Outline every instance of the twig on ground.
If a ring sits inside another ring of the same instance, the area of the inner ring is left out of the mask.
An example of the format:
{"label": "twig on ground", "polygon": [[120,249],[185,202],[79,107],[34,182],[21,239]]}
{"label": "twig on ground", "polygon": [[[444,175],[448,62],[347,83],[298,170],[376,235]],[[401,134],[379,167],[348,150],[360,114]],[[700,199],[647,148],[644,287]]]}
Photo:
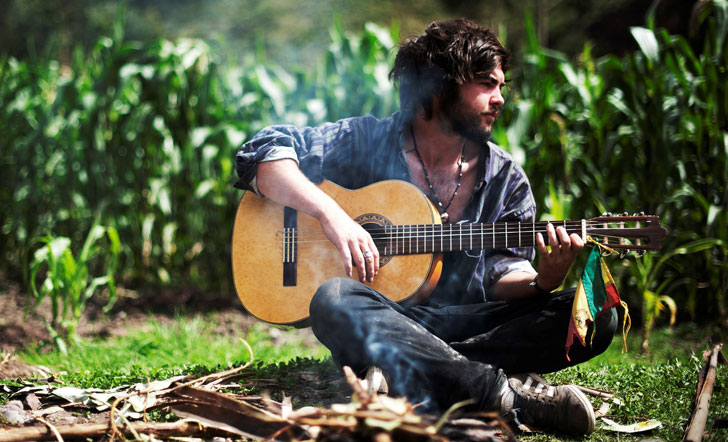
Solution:
{"label": "twig on ground", "polygon": [[360,404],[366,404],[370,402],[370,397],[371,397],[367,391],[363,386],[361,382],[351,368],[347,366],[344,366],[343,369],[345,376],[347,382],[351,389],[352,389],[353,395]]}
{"label": "twig on ground", "polygon": [[592,396],[597,397],[604,399],[611,399],[615,397],[615,394],[612,392],[581,386],[577,385],[576,387],[583,392]]}
{"label": "twig on ground", "polygon": [[251,366],[254,359],[254,353],[250,345],[245,340],[241,339],[241,341],[247,348],[250,356],[249,361],[239,367],[230,369],[225,371],[204,376],[172,388],[174,390],[182,387],[200,385],[209,379],[213,379],[213,385],[218,380],[223,380]]}
{"label": "twig on ground", "polygon": [[63,438],[55,426],[45,419],[41,417],[37,417],[36,420],[37,420],[45,425],[46,425],[58,442],[64,442]]}
{"label": "twig on ground", "polygon": [[8,352],[2,351],[1,353],[0,351],[0,356],[2,356],[2,358],[0,361],[0,369],[12,358],[12,354]]}
{"label": "twig on ground", "polygon": [[703,433],[707,421],[709,408],[715,379],[719,355],[721,352],[722,344],[718,344],[713,349],[704,354],[704,360],[708,361],[704,367],[699,378],[699,383],[697,390],[696,406],[684,436],[683,442],[698,442],[702,440]]}
{"label": "twig on ground", "polygon": [[[132,427],[123,426],[124,434],[132,435],[132,428],[139,434],[154,434],[160,436],[191,436],[202,433],[203,429],[197,422],[185,420],[168,423],[147,423],[141,422],[128,424]],[[0,442],[21,442],[53,440],[57,438],[49,428],[37,426],[10,429],[0,432]],[[70,439],[99,438],[109,433],[109,424],[78,424],[54,426],[60,436]]]}
{"label": "twig on ground", "polygon": [[[252,363],[254,359],[254,353],[251,347],[245,340],[241,340],[248,350],[250,357],[248,362],[241,366],[230,369],[222,372],[214,373],[194,379],[185,383],[163,390],[156,392],[159,395],[167,394],[184,387],[203,384],[206,380],[213,379],[213,384],[218,380],[225,379],[249,367]],[[132,397],[144,394],[148,395],[150,393],[149,389],[140,391],[122,396],[116,399],[112,404],[110,410],[109,424],[111,431],[110,442],[113,442],[116,436],[121,434],[118,430],[115,419],[116,406],[122,401]]]}
{"label": "twig on ground", "polygon": [[454,404],[450,407],[448,409],[440,418],[434,425],[434,428],[437,433],[447,421],[452,413],[461,408],[471,405],[475,403],[475,399],[468,399]]}

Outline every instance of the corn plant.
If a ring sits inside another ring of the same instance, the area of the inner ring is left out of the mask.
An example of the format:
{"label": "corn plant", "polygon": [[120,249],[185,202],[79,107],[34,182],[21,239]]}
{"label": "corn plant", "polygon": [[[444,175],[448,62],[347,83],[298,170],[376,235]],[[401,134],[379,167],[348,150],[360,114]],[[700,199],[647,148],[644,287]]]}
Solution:
{"label": "corn plant", "polygon": [[[48,235],[40,239],[42,246],[34,253],[29,272],[29,295],[32,299],[32,304],[28,304],[28,310],[34,309],[46,298],[50,300],[51,314],[51,321],[46,324],[48,329],[61,351],[66,352],[65,338],[75,341],[77,337],[76,330],[87,303],[100,288],[107,287],[109,295],[106,305],[105,312],[112,307],[116,298],[114,273],[116,269],[121,245],[117,231],[112,227],[93,225],[80,251],[74,256],[71,239],[65,237]],[[102,247],[98,242],[105,237],[109,241]],[[100,276],[93,276],[93,270],[101,268]]]}
{"label": "corn plant", "polygon": [[[728,106],[728,51],[724,40],[728,31],[727,2],[701,2],[702,8],[692,23],[703,31],[703,49],[700,53],[701,42],[655,29],[649,16],[646,27],[634,27],[631,32],[639,49],[620,58],[610,55],[594,59],[588,44],[576,60],[539,46],[532,25],[527,19],[528,43],[522,61],[516,64],[511,98],[503,111],[503,124],[494,134],[495,140],[509,149],[523,164],[532,183],[541,214],[567,209],[564,218],[590,217],[608,211],[642,211],[658,214],[671,232],[658,255],[644,257],[619,268],[617,274],[624,297],[641,312],[647,345],[658,309],[681,305],[681,311],[696,319],[707,315],[726,316],[725,294],[728,289],[728,254],[723,246],[728,239],[728,155],[725,123]],[[704,244],[694,253],[683,244]],[[662,256],[669,256],[669,266],[663,265]],[[553,201],[557,195],[569,204]]]}
{"label": "corn plant", "polygon": [[[629,271],[642,297],[642,317],[643,333],[642,352],[649,352],[649,339],[656,319],[660,313],[666,310],[670,313],[669,323],[670,327],[674,326],[678,309],[677,302],[668,293],[678,294],[686,287],[694,284],[694,280],[685,274],[685,269],[681,262],[673,259],[674,257],[693,254],[708,251],[716,247],[726,249],[723,241],[716,239],[704,239],[688,243],[662,254],[658,257],[651,254],[646,254],[625,264]],[[672,266],[671,271],[663,272],[661,268],[667,264]]]}
{"label": "corn plant", "polygon": [[[51,230],[77,244],[96,219],[114,219],[121,241],[118,276],[129,284],[194,285],[202,289],[230,291],[229,244],[238,192],[232,189],[234,150],[259,129],[274,122],[309,125],[353,115],[385,116],[396,109],[396,93],[387,79],[399,30],[368,24],[358,34],[349,33],[337,22],[331,30],[331,42],[320,63],[305,70],[283,69],[261,50],[232,65],[199,39],[144,43],[125,41],[121,24],[88,51],[77,50],[64,66],[47,53],[24,61],[0,57],[0,188],[0,270],[15,279],[36,238]],[[591,217],[606,211],[642,211],[659,214],[671,233],[663,245],[664,254],[702,238],[728,242],[728,156],[725,121],[728,108],[728,68],[726,1],[702,2],[694,23],[697,38],[669,35],[651,24],[631,30],[639,49],[623,56],[594,56],[588,43],[576,58],[539,46],[532,25],[523,59],[515,61],[509,95],[493,138],[522,162],[532,184],[541,215],[563,218]],[[654,281],[670,280],[677,284],[676,268],[692,279],[678,291],[666,287],[659,293],[672,297],[691,318],[726,316],[724,295],[728,288],[728,252],[717,246],[688,255],[677,254],[654,272]],[[617,272],[624,296],[639,309],[646,303],[636,278],[628,270]],[[660,284],[646,287],[654,293]]]}
{"label": "corn plant", "polygon": [[231,186],[233,178],[233,152],[243,141],[265,125],[282,122],[311,124],[364,112],[382,116],[394,110],[395,94],[386,77],[395,31],[368,24],[362,36],[345,34],[340,26],[333,30],[329,59],[311,72],[289,72],[266,60],[263,54],[244,60],[242,66],[225,66],[207,44],[198,40],[161,41],[145,44],[124,41],[122,27],[118,23],[111,37],[102,37],[88,53],[76,49],[69,65],[63,66],[53,60],[29,60],[0,59],[0,125],[9,129],[0,142],[0,203],[9,209],[0,214],[0,244],[8,273],[16,272],[11,263],[20,262],[35,238],[50,230],[81,242],[77,232],[87,229],[96,218],[114,217],[122,240],[121,261],[122,278],[140,283],[197,285],[207,289],[230,290],[229,241],[238,193]]}

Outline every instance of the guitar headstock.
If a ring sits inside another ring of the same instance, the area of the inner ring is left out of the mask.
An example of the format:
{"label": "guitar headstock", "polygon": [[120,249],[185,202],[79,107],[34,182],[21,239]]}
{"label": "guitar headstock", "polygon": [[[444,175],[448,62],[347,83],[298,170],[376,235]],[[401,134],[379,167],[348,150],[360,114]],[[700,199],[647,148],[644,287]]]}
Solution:
{"label": "guitar headstock", "polygon": [[604,245],[621,252],[659,250],[661,246],[661,242],[669,232],[661,225],[659,216],[639,214],[614,216],[609,213],[587,220],[587,234]]}

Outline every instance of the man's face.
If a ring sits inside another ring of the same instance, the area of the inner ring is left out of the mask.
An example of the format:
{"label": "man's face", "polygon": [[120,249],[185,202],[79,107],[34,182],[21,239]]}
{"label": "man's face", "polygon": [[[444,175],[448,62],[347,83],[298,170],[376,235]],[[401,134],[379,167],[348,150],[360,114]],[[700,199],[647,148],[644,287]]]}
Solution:
{"label": "man's face", "polygon": [[445,102],[442,107],[443,116],[450,124],[453,130],[469,139],[481,143],[487,142],[490,138],[493,126],[499,112],[499,107],[504,104],[502,89],[506,83],[503,70],[498,66],[488,77],[476,79],[459,87],[456,99]]}

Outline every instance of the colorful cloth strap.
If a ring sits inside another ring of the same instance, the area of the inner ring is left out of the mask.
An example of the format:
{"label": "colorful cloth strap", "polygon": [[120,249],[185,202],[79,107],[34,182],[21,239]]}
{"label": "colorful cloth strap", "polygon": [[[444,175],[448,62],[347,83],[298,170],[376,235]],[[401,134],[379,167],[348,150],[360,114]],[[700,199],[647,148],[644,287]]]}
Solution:
{"label": "colorful cloth strap", "polygon": [[582,345],[586,346],[586,336],[589,325],[594,324],[589,342],[591,346],[596,327],[595,318],[602,314],[611,312],[612,308],[620,306],[624,309],[624,317],[622,326],[623,344],[623,351],[627,351],[626,337],[631,325],[631,321],[627,304],[621,300],[616,285],[602,256],[602,251],[616,252],[607,246],[596,241],[588,236],[586,241],[594,245],[588,256],[584,269],[578,283],[572,307],[572,313],[566,341],[566,356],[569,361],[569,350],[574,340],[574,336],[578,337]]}

